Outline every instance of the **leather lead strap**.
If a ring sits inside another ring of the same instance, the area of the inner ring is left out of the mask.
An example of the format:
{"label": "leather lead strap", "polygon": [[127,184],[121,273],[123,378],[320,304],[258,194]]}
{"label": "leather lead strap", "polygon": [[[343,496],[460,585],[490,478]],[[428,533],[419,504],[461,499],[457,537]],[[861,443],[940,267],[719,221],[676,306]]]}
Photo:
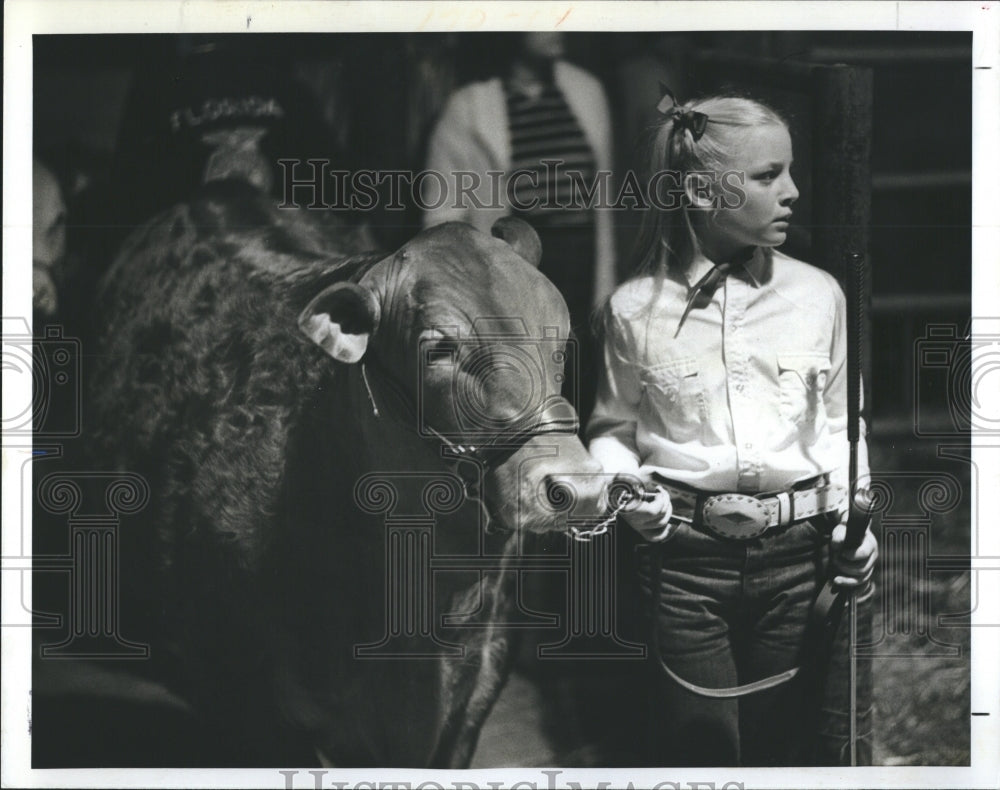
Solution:
{"label": "leather lead strap", "polygon": [[756,681],[738,686],[718,689],[703,687],[686,681],[670,669],[663,660],[657,648],[656,652],[662,669],[679,685],[697,695],[712,698],[730,698],[743,696],[775,687],[784,683],[795,677],[800,671],[800,667],[794,667],[784,672]]}
{"label": "leather lead strap", "polygon": [[772,676],[737,686],[721,688],[709,688],[692,683],[680,677],[667,665],[662,655],[656,630],[656,621],[659,609],[661,591],[660,582],[662,571],[663,547],[653,548],[655,555],[652,579],[652,611],[651,638],[653,652],[661,669],[675,682],[685,689],[700,696],[711,698],[733,698],[747,695],[776,687],[794,678],[800,671],[800,667],[795,667]]}

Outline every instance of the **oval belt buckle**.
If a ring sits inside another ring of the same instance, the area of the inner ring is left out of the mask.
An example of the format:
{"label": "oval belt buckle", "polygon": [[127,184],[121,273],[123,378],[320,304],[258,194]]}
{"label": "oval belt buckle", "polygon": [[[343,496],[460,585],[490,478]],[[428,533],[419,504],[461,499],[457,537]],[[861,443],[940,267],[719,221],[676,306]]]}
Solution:
{"label": "oval belt buckle", "polygon": [[754,538],[762,534],[769,528],[768,507],[756,497],[734,493],[711,496],[706,499],[702,511],[703,521],[711,530],[724,537],[744,540]]}

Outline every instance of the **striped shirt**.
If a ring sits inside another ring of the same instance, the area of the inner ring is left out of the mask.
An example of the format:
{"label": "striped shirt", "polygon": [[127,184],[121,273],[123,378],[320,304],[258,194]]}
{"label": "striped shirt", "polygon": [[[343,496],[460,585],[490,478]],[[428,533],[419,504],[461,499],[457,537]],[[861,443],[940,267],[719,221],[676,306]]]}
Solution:
{"label": "striped shirt", "polygon": [[534,223],[566,225],[579,225],[592,221],[591,213],[585,204],[579,188],[574,188],[573,181],[580,178],[588,190],[596,178],[596,168],[593,152],[577,120],[562,94],[553,82],[546,82],[540,96],[530,97],[505,86],[511,145],[511,169],[508,176],[513,179],[514,213]]}

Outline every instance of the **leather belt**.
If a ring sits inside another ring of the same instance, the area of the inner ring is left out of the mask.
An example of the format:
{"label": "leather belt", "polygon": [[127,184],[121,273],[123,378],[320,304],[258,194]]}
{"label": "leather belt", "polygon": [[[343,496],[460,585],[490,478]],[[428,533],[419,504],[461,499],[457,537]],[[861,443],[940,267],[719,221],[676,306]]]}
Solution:
{"label": "leather belt", "polygon": [[669,494],[674,511],[672,518],[705,528],[717,535],[729,539],[746,540],[758,537],[770,529],[803,521],[818,515],[845,510],[847,506],[847,489],[841,486],[829,484],[825,477],[816,485],[774,493],[751,495],[736,493],[711,494],[684,487],[657,477],[657,481]]}

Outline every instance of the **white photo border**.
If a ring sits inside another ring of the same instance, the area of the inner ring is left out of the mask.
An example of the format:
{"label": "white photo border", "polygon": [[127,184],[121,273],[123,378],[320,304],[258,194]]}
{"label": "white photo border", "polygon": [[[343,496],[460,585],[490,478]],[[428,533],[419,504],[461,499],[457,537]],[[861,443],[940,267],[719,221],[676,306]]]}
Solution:
{"label": "white photo border", "polygon": [[[415,2],[212,2],[60,0],[8,0],[4,8],[3,316],[31,316],[31,269],[18,263],[29,259],[31,240],[32,33],[358,32],[559,29],[570,31],[693,30],[870,30],[893,31],[944,30],[973,32],[973,270],[972,309],[974,333],[995,331],[1000,313],[1000,177],[1000,2]],[[971,638],[972,710],[989,713],[971,720],[971,766],[829,769],[562,769],[558,772],[536,768],[461,771],[332,769],[321,777],[323,788],[345,781],[348,787],[410,786],[453,787],[456,781],[484,787],[554,787],[583,786],[650,787],[663,782],[695,786],[797,788],[994,788],[1000,777],[1000,626],[1000,566],[1000,531],[973,521],[973,568],[991,572],[977,573],[980,605],[974,613]],[[279,787],[314,787],[307,768],[290,777],[275,770],[179,770],[141,769],[33,770],[30,766],[30,628],[3,628],[2,781],[4,787]],[[972,510],[987,521],[1000,510],[1000,439],[974,435],[971,442],[979,479]],[[3,497],[3,534],[21,522],[19,497]],[[9,382],[4,374],[4,401],[31,402],[23,376]],[[3,613],[22,604],[18,585],[3,585]],[[10,475],[20,475],[4,454],[4,491]],[[934,114],[934,96],[928,96],[928,114]]]}

